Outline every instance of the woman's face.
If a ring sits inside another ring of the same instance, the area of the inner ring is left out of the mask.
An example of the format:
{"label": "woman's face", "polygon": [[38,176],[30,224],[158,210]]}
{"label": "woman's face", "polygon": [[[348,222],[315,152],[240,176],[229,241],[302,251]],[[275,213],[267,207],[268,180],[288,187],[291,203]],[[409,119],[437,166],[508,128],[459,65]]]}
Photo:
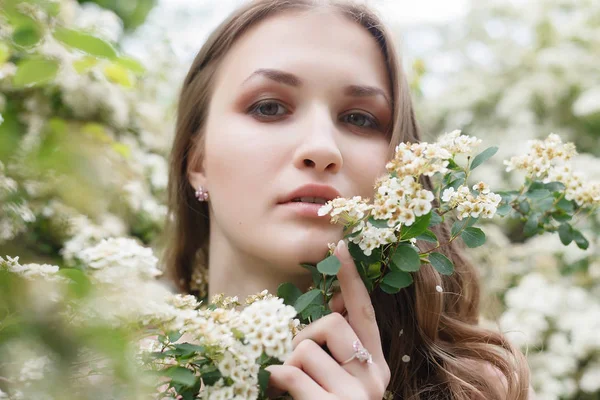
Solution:
{"label": "woman's face", "polygon": [[[210,191],[211,249],[215,240],[220,242],[214,247],[257,258],[281,268],[305,270],[298,267],[298,263],[316,263],[325,256],[328,244],[341,239],[341,227],[330,224],[328,216],[317,217],[318,205],[302,203],[281,203],[294,197],[293,192],[305,185],[316,184],[316,192],[306,189],[305,196],[331,198],[338,193],[343,197],[360,196],[372,198],[374,181],[384,172],[389,141],[387,133],[392,116],[390,89],[384,59],[374,39],[363,27],[334,12],[282,13],[263,21],[242,35],[222,61],[219,68],[205,128],[205,155],[200,169],[190,174],[190,182],[196,189],[200,184]],[[318,191],[328,185],[330,190]]]}

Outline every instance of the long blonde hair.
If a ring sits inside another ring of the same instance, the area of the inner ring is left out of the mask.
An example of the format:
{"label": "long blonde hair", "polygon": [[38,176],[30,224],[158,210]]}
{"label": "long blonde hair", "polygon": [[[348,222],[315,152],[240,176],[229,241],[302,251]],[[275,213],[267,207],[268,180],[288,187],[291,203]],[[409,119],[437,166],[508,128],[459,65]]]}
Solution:
{"label": "long blonde hair", "polygon": [[[385,353],[392,375],[388,389],[395,399],[455,399],[462,400],[485,399],[526,399],[529,377],[524,357],[499,333],[478,327],[480,286],[477,271],[462,255],[462,251],[455,242],[441,250],[455,263],[455,273],[449,277],[441,275],[431,267],[424,266],[414,275],[415,284],[393,296],[376,290],[371,295]],[[250,2],[236,11],[212,33],[197,55],[183,83],[179,100],[175,139],[172,148],[169,176],[169,201],[170,213],[164,262],[171,277],[182,292],[191,292],[192,273],[203,263],[207,263],[210,220],[207,205],[196,200],[188,179],[188,168],[203,158],[203,129],[206,123],[215,74],[223,58],[233,44],[247,29],[269,17],[288,10],[306,10],[326,6],[349,18],[370,32],[382,51],[389,76],[393,106],[393,120],[390,144],[390,158],[396,145],[402,141],[417,142],[421,138],[406,77],[389,35],[378,18],[368,7],[347,2],[304,0],[259,0]],[[449,229],[445,223],[435,227],[439,240],[449,240]],[[444,287],[444,293],[437,293],[436,285]],[[410,362],[403,362],[404,355],[410,357]],[[496,377],[490,370],[499,372]]]}

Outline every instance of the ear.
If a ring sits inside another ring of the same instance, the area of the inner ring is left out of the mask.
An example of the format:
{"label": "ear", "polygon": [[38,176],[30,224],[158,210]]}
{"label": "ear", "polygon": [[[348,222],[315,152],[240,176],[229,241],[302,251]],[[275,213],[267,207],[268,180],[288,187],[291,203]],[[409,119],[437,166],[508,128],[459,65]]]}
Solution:
{"label": "ear", "polygon": [[198,189],[201,186],[207,189],[207,181],[205,171],[204,163],[204,159],[203,155],[198,146],[193,146],[190,152],[187,167],[187,174],[188,180],[190,184],[194,190]]}

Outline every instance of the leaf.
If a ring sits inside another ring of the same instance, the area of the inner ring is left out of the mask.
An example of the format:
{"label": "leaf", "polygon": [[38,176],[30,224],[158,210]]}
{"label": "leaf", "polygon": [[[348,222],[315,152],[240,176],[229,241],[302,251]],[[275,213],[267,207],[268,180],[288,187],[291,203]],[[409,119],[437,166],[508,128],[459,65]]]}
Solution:
{"label": "leaf", "polygon": [[418,253],[412,246],[408,245],[401,245],[396,248],[394,252],[391,256],[391,261],[393,266],[395,266],[397,270],[401,271],[410,272],[418,271],[420,267],[421,263],[420,258]]}
{"label": "leaf", "polygon": [[420,240],[433,243],[438,243],[438,241],[436,235],[431,230],[427,229],[427,230],[415,238],[418,240]]}
{"label": "leaf", "polygon": [[39,58],[29,59],[21,61],[18,65],[17,70],[13,78],[13,83],[15,87],[24,87],[42,84],[53,80],[57,73],[59,68],[58,62],[51,60]]}
{"label": "leaf", "polygon": [[451,260],[450,260],[444,255],[438,252],[434,252],[429,255],[429,261],[434,268],[442,275],[451,275],[454,271],[454,266]]}
{"label": "leaf", "polygon": [[470,166],[470,170],[473,170],[490,158],[498,151],[498,147],[494,146],[486,149],[476,156],[473,160]]}
{"label": "leaf", "polygon": [[57,26],[53,34],[56,39],[67,45],[82,51],[90,55],[102,58],[115,59],[117,56],[116,50],[106,41],[90,34],[80,31]]}
{"label": "leaf", "polygon": [[497,208],[496,214],[502,217],[508,215],[512,209],[512,206],[509,204],[504,204]]}
{"label": "leaf", "polygon": [[572,219],[572,215],[567,213],[566,212],[562,210],[559,210],[552,213],[552,217],[558,222],[564,222],[569,221]]}
{"label": "leaf", "polygon": [[186,368],[179,366],[169,367],[165,372],[164,375],[170,378],[174,382],[182,384],[186,386],[193,386],[196,381],[196,377],[194,373]]}
{"label": "leaf", "polygon": [[548,190],[552,192],[563,192],[566,188],[564,184],[560,182],[554,181],[556,182],[549,182],[543,185]]}
{"label": "leaf", "polygon": [[294,305],[299,297],[302,295],[302,291],[293,284],[289,282],[287,282],[280,285],[277,290],[277,297],[282,298],[286,305]]}
{"label": "leaf", "polygon": [[536,235],[538,232],[540,215],[538,214],[533,214],[528,217],[526,222],[523,228],[523,232],[526,237],[530,237]]}
{"label": "leaf", "polygon": [[535,190],[529,191],[525,193],[525,196],[533,200],[546,198],[547,197],[551,196],[552,193],[549,190],[545,189],[537,189]]}
{"label": "leaf", "polygon": [[465,243],[469,248],[473,248],[481,246],[485,243],[486,239],[485,233],[479,228],[475,227],[468,227],[461,233],[461,237]]}
{"label": "leaf", "polygon": [[168,336],[169,342],[173,343],[177,341],[182,337],[183,333],[178,331],[174,331],[169,333],[168,332]]}
{"label": "leaf", "polygon": [[429,225],[431,217],[431,212],[427,214],[416,218],[415,222],[412,225],[408,226],[403,225],[401,229],[401,236],[402,240],[410,239],[416,237],[426,231]]}
{"label": "leaf", "polygon": [[440,224],[442,221],[443,223],[443,218],[438,214],[434,211],[433,211],[429,214],[431,214],[431,218],[429,223],[429,227],[431,227]]}
{"label": "leaf", "polygon": [[318,263],[317,266],[317,270],[321,273],[325,275],[336,275],[341,267],[341,263],[339,259],[335,255],[331,255]]}
{"label": "leaf", "polygon": [[557,208],[564,211],[568,213],[572,213],[575,209],[575,205],[573,201],[568,200],[564,198],[562,198],[557,204]]}
{"label": "leaf", "polygon": [[397,290],[410,286],[413,282],[413,279],[410,273],[405,272],[401,271],[391,271],[383,277],[382,283],[388,286]]}
{"label": "leaf", "polygon": [[560,240],[564,244],[562,245],[567,245],[571,243],[572,242],[574,238],[571,225],[567,223],[562,223],[559,227],[558,231]]}
{"label": "leaf", "polygon": [[294,307],[298,313],[302,313],[307,307],[322,295],[321,291],[318,289],[313,289],[301,295],[295,302]]}
{"label": "leaf", "polygon": [[37,44],[40,40],[42,36],[42,32],[39,26],[33,22],[32,23],[24,24],[15,29],[12,35],[13,42],[19,46],[26,47],[31,47]]}
{"label": "leaf", "polygon": [[451,233],[452,237],[456,236],[460,231],[469,227],[470,227],[475,224],[478,220],[478,218],[471,217],[460,220],[456,220],[453,224],[451,229]]}
{"label": "leaf", "polygon": [[135,74],[137,75],[141,75],[145,73],[146,69],[144,67],[140,62],[133,58],[125,56],[121,56],[115,61],[119,64],[125,67]]}
{"label": "leaf", "polygon": [[369,223],[375,227],[380,228],[389,228],[388,223],[387,225],[387,220],[380,219],[376,219],[372,217],[369,217],[368,220]]}
{"label": "leaf", "polygon": [[302,267],[309,270],[311,273],[315,286],[319,286],[323,278],[322,276],[317,269],[316,266],[309,264],[301,264]]}
{"label": "leaf", "polygon": [[589,246],[589,242],[588,241],[583,235],[581,232],[575,229],[572,229],[573,238],[576,244],[580,249],[587,250]]}
{"label": "leaf", "polygon": [[1,41],[0,42],[0,65],[4,64],[6,62],[10,59],[11,55],[11,49],[5,42]]}
{"label": "leaf", "polygon": [[400,290],[399,288],[395,288],[395,287],[388,285],[384,283],[380,283],[380,285],[379,286],[382,291],[388,294],[394,294],[399,292]]}
{"label": "leaf", "polygon": [[271,373],[267,370],[263,368],[260,368],[258,374],[258,381],[260,390],[263,394],[267,389],[269,380]]}

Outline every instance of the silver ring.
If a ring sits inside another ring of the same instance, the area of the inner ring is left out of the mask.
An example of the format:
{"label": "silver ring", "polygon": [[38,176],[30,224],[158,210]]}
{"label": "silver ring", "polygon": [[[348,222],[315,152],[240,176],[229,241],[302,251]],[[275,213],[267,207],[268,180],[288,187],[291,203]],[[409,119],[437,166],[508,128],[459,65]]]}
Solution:
{"label": "silver ring", "polygon": [[367,350],[367,349],[362,346],[359,340],[355,340],[353,344],[354,354],[348,359],[339,365],[344,365],[355,359],[356,359],[363,363],[371,364],[373,363],[371,354]]}

